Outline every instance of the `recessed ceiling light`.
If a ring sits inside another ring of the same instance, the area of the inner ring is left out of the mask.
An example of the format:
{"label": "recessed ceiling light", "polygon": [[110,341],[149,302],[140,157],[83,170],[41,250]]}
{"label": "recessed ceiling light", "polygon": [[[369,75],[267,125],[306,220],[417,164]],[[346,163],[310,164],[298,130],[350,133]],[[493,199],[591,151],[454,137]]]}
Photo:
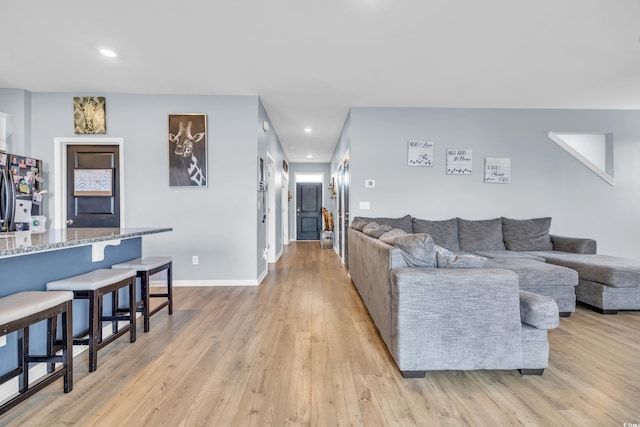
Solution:
{"label": "recessed ceiling light", "polygon": [[110,58],[114,58],[118,55],[113,50],[105,48],[103,48],[99,50],[100,53],[105,56]]}
{"label": "recessed ceiling light", "polygon": [[314,156],[310,154],[308,155],[307,156],[308,159],[312,159],[313,157]]}
{"label": "recessed ceiling light", "polygon": [[306,128],[303,130],[307,133],[311,133],[312,131],[312,129],[310,128]]}

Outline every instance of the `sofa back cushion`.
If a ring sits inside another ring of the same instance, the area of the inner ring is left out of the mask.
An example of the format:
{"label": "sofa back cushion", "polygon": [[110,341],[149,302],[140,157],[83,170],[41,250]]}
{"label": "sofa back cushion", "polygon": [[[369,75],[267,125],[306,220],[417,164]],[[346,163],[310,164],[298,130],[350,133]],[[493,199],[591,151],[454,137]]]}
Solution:
{"label": "sofa back cushion", "polygon": [[363,220],[360,218],[356,217],[351,223],[350,226],[355,229],[359,231],[363,231],[363,229],[368,223],[368,222]]}
{"label": "sofa back cushion", "polygon": [[502,222],[501,218],[497,218],[488,220],[468,220],[457,218],[459,238],[460,250],[464,251],[485,250],[506,250],[503,239],[502,226]]}
{"label": "sofa back cushion", "polygon": [[399,235],[403,235],[408,233],[400,229],[396,228],[395,228],[380,236],[379,239],[380,240],[388,244],[392,244],[389,242],[395,237]]}
{"label": "sofa back cushion", "polygon": [[417,234],[402,234],[386,239],[386,243],[390,244],[399,249],[408,266],[411,267],[425,267],[436,268],[436,254],[434,242],[430,235],[422,233]]}
{"label": "sofa back cushion", "polygon": [[439,268],[480,268],[484,267],[487,261],[487,258],[471,254],[455,254],[443,247],[435,245],[436,252],[437,266]]}
{"label": "sofa back cushion", "polygon": [[371,237],[378,238],[384,234],[392,230],[392,227],[388,225],[380,225],[375,222],[369,222],[362,230],[363,233]]}
{"label": "sofa back cushion", "polygon": [[413,233],[423,233],[431,235],[436,245],[443,247],[447,249],[456,251],[460,250],[458,235],[458,222],[456,218],[445,220],[436,221],[413,218]]}
{"label": "sofa back cushion", "polygon": [[393,228],[397,228],[401,229],[407,233],[413,233],[412,222],[412,218],[409,214],[405,216],[400,218],[377,218],[359,217],[355,217],[352,221],[361,220],[367,222],[375,222],[380,225],[388,225]]}
{"label": "sofa back cushion", "polygon": [[505,246],[508,250],[517,251],[549,251],[553,250],[553,245],[549,233],[551,222],[551,217],[527,219],[522,220],[506,218],[502,217],[502,226]]}

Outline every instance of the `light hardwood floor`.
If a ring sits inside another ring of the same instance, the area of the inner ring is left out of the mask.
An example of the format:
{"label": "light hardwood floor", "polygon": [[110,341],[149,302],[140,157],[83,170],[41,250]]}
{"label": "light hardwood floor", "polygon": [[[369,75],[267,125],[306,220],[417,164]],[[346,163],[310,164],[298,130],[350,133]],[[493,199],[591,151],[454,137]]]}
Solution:
{"label": "light hardwood floor", "polygon": [[581,307],[569,319],[561,319],[560,327],[550,332],[551,359],[543,377],[519,375],[518,371],[450,371],[430,372],[425,379],[403,379],[382,342],[345,270],[333,250],[321,250],[317,242],[293,242],[259,287],[176,288],[174,316],[168,317],[165,310],[153,317],[149,334],[139,333],[137,343],[131,344],[123,337],[100,352],[98,371],[88,374],[86,352],[75,358],[74,390],[65,396],[60,380],[0,418],[0,426],[60,425],[99,426],[405,426],[469,425],[486,426],[520,425],[535,426],[621,426],[625,423],[640,423],[640,312],[629,312],[607,317]]}

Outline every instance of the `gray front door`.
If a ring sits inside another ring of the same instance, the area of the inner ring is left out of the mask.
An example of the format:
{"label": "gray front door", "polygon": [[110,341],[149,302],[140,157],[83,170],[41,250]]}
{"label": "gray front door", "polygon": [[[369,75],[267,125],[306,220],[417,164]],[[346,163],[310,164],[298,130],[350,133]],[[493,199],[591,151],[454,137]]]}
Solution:
{"label": "gray front door", "polygon": [[67,226],[72,228],[81,227],[120,227],[119,151],[119,147],[114,145],[70,145],[67,149]]}
{"label": "gray front door", "polygon": [[322,183],[297,183],[296,187],[297,195],[297,240],[319,240],[322,227]]}

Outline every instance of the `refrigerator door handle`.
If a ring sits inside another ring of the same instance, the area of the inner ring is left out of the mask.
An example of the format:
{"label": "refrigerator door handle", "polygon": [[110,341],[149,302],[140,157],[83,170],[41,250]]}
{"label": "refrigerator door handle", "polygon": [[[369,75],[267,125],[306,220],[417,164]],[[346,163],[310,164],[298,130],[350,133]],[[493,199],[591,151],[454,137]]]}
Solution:
{"label": "refrigerator door handle", "polygon": [[6,231],[12,231],[15,212],[15,201],[16,197],[15,188],[13,184],[11,175],[9,174],[8,170],[0,170],[0,192],[2,195],[2,200],[0,201],[1,209],[0,215],[3,219],[2,228]]}
{"label": "refrigerator door handle", "polygon": [[7,193],[9,194],[9,199],[7,216],[9,220],[8,225],[8,231],[13,231],[14,227],[15,212],[16,204],[16,190],[15,185],[13,181],[13,177],[7,172],[6,184],[9,190]]}

